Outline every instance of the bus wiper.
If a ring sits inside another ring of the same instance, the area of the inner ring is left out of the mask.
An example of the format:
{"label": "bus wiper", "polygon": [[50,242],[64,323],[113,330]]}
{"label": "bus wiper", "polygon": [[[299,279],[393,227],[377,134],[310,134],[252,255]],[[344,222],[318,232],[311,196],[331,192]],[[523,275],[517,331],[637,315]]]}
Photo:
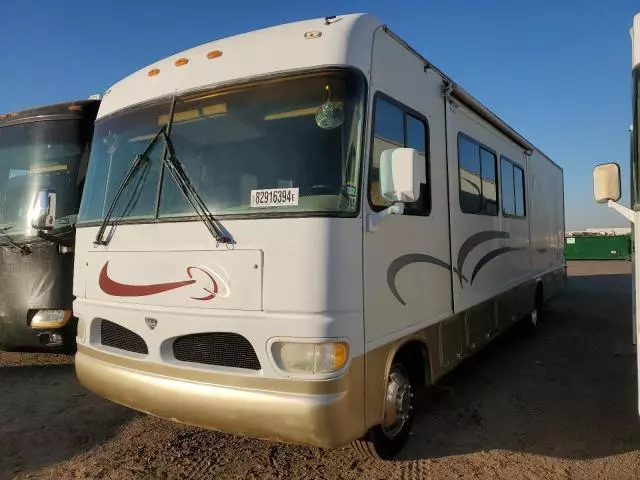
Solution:
{"label": "bus wiper", "polygon": [[19,250],[21,254],[25,256],[31,254],[32,252],[30,248],[26,245],[21,245],[15,242],[8,234],[4,233],[2,234],[5,236],[6,242],[4,245],[9,245]]}
{"label": "bus wiper", "polygon": [[162,136],[166,136],[165,130],[166,126],[163,126],[149,143],[142,153],[136,155],[130,167],[118,188],[114,197],[110,204],[106,214],[103,219],[95,239],[93,243],[96,245],[106,245],[109,243],[108,239],[104,241],[104,234],[107,226],[119,199],[124,190],[140,167],[142,165],[148,160],[148,154]]}
{"label": "bus wiper", "polygon": [[168,154],[163,159],[165,166],[184,195],[189,202],[200,219],[205,225],[218,244],[222,243],[231,244],[233,243],[231,236],[224,231],[208,209],[206,205],[189,179],[181,163],[176,156],[174,147],[171,139],[164,129],[161,133],[164,137],[165,142],[167,146]]}

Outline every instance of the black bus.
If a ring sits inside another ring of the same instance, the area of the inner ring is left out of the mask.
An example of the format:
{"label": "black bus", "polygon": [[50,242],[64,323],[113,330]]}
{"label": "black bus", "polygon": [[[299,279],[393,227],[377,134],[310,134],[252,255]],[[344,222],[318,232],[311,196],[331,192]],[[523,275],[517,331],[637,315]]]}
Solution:
{"label": "black bus", "polygon": [[72,311],[73,256],[76,220],[88,161],[94,121],[100,101],[96,100],[83,100],[51,105],[0,115],[0,350],[17,351],[47,351],[72,353],[75,348],[75,320]]}

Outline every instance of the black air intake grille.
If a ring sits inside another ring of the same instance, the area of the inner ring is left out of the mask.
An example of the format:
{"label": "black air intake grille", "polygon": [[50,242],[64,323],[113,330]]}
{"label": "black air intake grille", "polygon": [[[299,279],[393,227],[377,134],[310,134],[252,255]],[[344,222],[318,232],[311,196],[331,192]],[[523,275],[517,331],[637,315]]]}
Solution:
{"label": "black air intake grille", "polygon": [[254,349],[248,340],[239,334],[223,332],[214,332],[188,335],[177,338],[173,344],[173,353],[176,359],[180,361],[254,370],[260,370],[261,366]]}
{"label": "black air intake grille", "polygon": [[132,331],[113,322],[103,319],[101,322],[101,344],[107,346],[131,352],[142,354],[148,354],[148,347],[142,337]]}

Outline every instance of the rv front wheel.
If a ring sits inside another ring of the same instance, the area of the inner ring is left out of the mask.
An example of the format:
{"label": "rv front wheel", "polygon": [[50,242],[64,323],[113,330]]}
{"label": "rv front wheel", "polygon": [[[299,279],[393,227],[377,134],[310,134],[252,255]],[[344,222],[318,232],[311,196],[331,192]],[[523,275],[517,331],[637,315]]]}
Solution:
{"label": "rv front wheel", "polygon": [[387,385],[383,423],[369,430],[365,437],[353,443],[354,449],[365,456],[385,460],[393,458],[406,445],[415,413],[416,399],[416,379],[402,363],[394,362],[390,370]]}

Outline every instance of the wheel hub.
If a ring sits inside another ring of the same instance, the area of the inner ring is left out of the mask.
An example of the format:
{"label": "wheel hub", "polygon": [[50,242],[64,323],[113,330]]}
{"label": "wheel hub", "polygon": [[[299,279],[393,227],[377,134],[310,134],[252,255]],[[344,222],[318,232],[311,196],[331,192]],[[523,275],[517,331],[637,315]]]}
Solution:
{"label": "wheel hub", "polygon": [[392,438],[398,435],[402,430],[409,419],[412,408],[412,400],[414,396],[408,376],[404,370],[399,366],[394,365],[390,373],[387,388],[384,419],[382,427],[384,432],[388,437]]}

